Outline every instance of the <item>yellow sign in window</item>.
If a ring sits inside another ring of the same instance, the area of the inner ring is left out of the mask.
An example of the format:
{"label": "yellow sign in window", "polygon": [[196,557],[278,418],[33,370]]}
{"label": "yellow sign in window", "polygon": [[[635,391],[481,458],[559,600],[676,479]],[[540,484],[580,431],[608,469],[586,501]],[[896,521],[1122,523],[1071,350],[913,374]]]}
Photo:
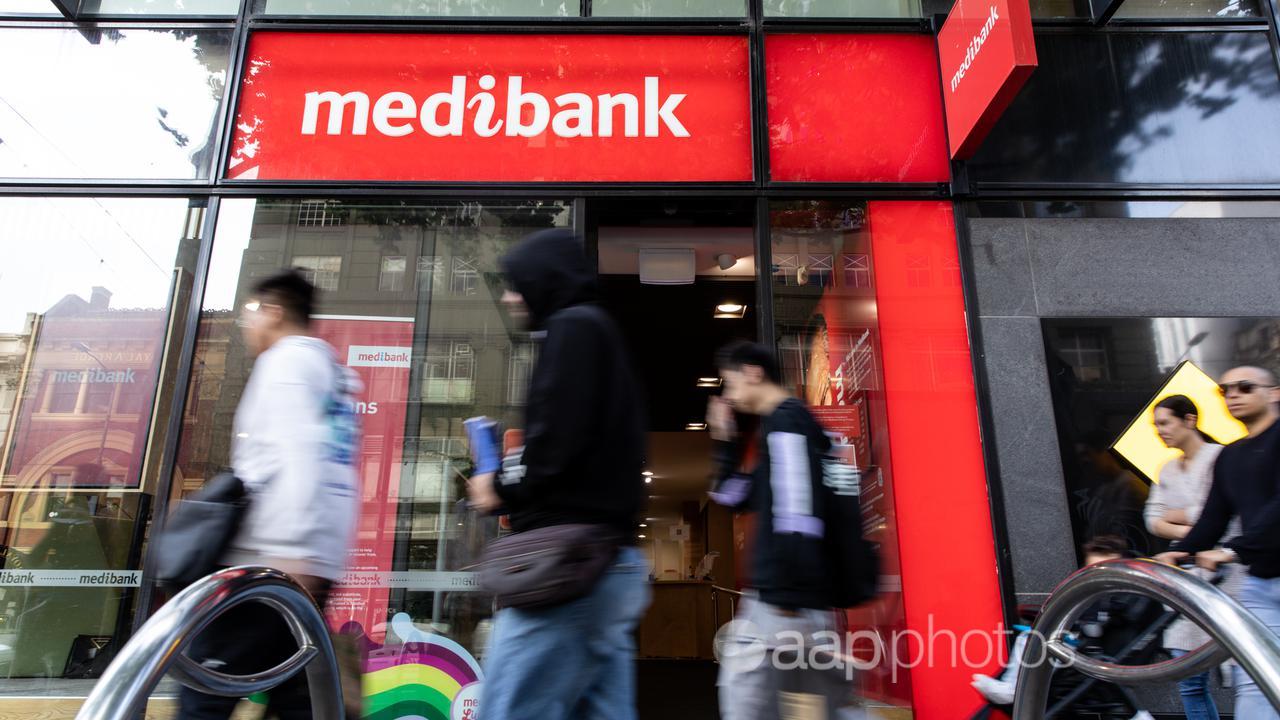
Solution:
{"label": "yellow sign in window", "polygon": [[1199,410],[1198,428],[1224,445],[1245,436],[1247,432],[1244,425],[1231,416],[1214,379],[1190,361],[1185,361],[1175,369],[1153,398],[1112,445],[1113,450],[1150,481],[1157,482],[1160,469],[1170,460],[1180,457],[1181,451],[1167,447],[1157,433],[1154,423],[1153,412],[1157,402],[1174,395],[1185,395],[1195,403]]}

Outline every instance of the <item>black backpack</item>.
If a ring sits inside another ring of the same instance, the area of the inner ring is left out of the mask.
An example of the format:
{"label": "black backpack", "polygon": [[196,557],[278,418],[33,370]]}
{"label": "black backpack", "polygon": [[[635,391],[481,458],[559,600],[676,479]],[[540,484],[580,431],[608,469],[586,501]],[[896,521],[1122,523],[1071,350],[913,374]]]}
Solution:
{"label": "black backpack", "polygon": [[831,572],[831,606],[838,608],[850,608],[871,600],[877,595],[880,565],[877,547],[863,536],[863,521],[860,497],[862,474],[855,466],[844,463],[834,444],[822,459],[823,474],[821,508],[824,527],[824,548],[827,564]]}

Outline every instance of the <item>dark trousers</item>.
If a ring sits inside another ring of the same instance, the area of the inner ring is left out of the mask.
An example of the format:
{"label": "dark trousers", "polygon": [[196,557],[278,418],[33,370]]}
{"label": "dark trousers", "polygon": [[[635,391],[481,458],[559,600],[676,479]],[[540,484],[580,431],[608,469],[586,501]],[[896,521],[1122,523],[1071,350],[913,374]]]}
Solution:
{"label": "dark trousers", "polygon": [[[194,639],[187,654],[197,662],[220,672],[235,675],[247,675],[268,670],[291,657],[298,649],[298,644],[279,612],[259,602],[248,602],[232,609],[217,619],[199,636]],[[278,717],[282,720],[312,720],[311,703],[304,668],[283,684],[269,691],[268,707],[264,717]],[[240,699],[205,694],[183,686],[179,698],[179,720],[225,720],[231,716]],[[303,584],[310,587],[319,605],[323,608],[330,584],[315,578],[307,578]]]}

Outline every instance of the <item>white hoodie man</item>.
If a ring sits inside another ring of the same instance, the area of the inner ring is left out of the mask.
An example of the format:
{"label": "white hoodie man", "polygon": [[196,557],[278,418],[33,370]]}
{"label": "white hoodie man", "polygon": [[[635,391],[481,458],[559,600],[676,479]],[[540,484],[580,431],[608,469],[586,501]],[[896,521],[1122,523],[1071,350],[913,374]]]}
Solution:
{"label": "white hoodie man", "polygon": [[[258,282],[239,322],[249,351],[257,358],[233,423],[232,468],[250,491],[249,511],[222,564],[229,566],[250,564],[272,567],[294,576],[323,608],[331,585],[341,577],[356,530],[359,496],[354,464],[359,448],[359,430],[353,406],[361,385],[353,372],[338,363],[332,346],[307,334],[316,290],[299,272],[290,269]],[[233,608],[197,639],[190,655],[207,666],[237,675],[266,670],[292,655],[298,646],[277,612],[257,602]],[[304,673],[271,691],[268,712],[287,720],[312,717]],[[237,700],[182,689],[180,718],[220,720],[230,717]]]}

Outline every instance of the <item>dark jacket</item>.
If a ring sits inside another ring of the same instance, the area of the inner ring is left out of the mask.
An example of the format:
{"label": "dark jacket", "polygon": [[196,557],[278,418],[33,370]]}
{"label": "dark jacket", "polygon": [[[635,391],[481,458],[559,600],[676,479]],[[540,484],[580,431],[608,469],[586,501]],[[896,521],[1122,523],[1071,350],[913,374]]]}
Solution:
{"label": "dark jacket", "polygon": [[522,295],[529,309],[531,329],[546,331],[531,379],[525,421],[525,444],[520,462],[508,464],[494,485],[516,531],[570,523],[612,524],[627,541],[633,541],[645,497],[643,470],[645,421],[636,377],[617,326],[596,301],[595,277],[577,237],[569,230],[545,230],[524,239],[501,262],[511,288]]}
{"label": "dark jacket", "polygon": [[788,609],[829,607],[832,594],[832,569],[827,561],[821,503],[826,494],[822,463],[832,444],[818,422],[799,399],[789,398],[760,422],[757,466],[749,476],[733,473],[740,453],[728,443],[716,442],[717,479],[710,495],[714,501],[732,508],[755,511],[755,529],[752,550],[753,556],[748,585],[758,591],[761,601]]}
{"label": "dark jacket", "polygon": [[1177,544],[1177,550],[1194,553],[1214,548],[1236,515],[1241,519],[1242,533],[1223,544],[1238,554],[1241,563],[1248,566],[1252,575],[1264,579],[1280,577],[1280,422],[1276,422],[1259,436],[1243,438],[1224,447],[1215,462],[1213,482],[1198,521],[1186,537]]}

